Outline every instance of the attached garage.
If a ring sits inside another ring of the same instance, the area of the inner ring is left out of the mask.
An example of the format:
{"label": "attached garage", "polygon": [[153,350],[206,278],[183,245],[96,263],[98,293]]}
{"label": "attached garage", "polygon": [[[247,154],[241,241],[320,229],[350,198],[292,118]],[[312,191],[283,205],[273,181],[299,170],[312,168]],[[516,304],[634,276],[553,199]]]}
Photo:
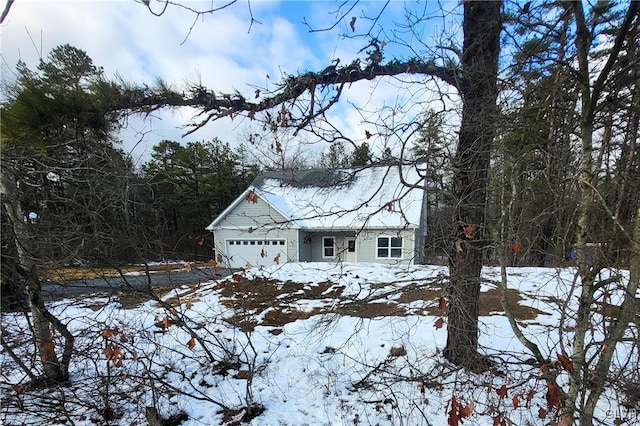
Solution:
{"label": "attached garage", "polygon": [[234,268],[242,268],[249,264],[253,266],[264,266],[276,263],[284,263],[287,259],[287,248],[286,239],[228,239],[226,242],[226,253],[229,267]]}

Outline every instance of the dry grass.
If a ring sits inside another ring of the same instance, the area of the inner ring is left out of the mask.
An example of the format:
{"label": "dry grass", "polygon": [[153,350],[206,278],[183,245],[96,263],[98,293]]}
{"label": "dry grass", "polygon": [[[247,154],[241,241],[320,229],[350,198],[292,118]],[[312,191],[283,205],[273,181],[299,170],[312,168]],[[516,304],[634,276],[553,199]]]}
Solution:
{"label": "dry grass", "polygon": [[98,268],[92,267],[83,267],[73,266],[49,269],[43,273],[41,277],[43,280],[58,281],[77,280],[103,278],[118,277],[122,273],[138,272],[151,271],[149,272],[164,271],[168,272],[178,269],[213,267],[215,266],[213,261],[207,262],[168,263],[156,265],[130,265],[117,268],[109,267]]}

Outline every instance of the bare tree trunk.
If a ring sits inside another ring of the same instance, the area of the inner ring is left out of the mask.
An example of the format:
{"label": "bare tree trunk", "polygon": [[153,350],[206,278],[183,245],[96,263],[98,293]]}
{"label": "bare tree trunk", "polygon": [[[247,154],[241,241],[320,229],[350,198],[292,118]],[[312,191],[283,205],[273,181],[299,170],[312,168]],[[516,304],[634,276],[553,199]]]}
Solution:
{"label": "bare tree trunk", "polygon": [[443,355],[454,364],[484,369],[477,351],[478,339],[478,301],[480,290],[480,277],[486,245],[484,223],[489,164],[496,123],[497,73],[500,47],[499,38],[502,27],[501,18],[501,2],[472,2],[464,2],[464,36],[462,62],[463,80],[461,87],[463,106],[458,148],[454,160],[454,233],[449,262],[451,281],[447,292],[449,301],[448,314],[447,344]]}
{"label": "bare tree trunk", "polygon": [[[18,191],[13,171],[3,164],[0,182],[0,187],[2,195],[2,203],[4,204],[8,219],[14,232],[20,273],[25,278],[25,285],[33,321],[34,338],[43,367],[45,379],[57,382],[66,380],[68,376],[68,362],[64,363],[66,368],[60,362],[56,353],[52,330],[51,314],[46,310],[41,290],[41,283],[39,279],[37,266],[34,260],[32,242],[29,236],[25,221],[27,220],[23,212],[17,195]],[[66,352],[70,354],[70,348]]]}
{"label": "bare tree trunk", "polygon": [[[573,368],[569,376],[569,388],[562,404],[560,415],[561,419],[567,421],[579,410],[580,425],[592,426],[595,406],[602,392],[611,361],[611,353],[602,353],[592,379],[585,376],[585,368],[588,364],[586,340],[591,328],[592,307],[599,284],[596,280],[597,275],[604,266],[599,258],[592,261],[588,258],[587,245],[591,236],[589,223],[594,210],[595,201],[598,195],[592,155],[593,145],[594,119],[599,99],[604,89],[605,84],[622,49],[629,29],[638,11],[638,4],[631,3],[604,66],[593,83],[589,61],[589,49],[592,38],[581,2],[577,1],[570,4],[576,21],[576,48],[579,76],[581,105],[580,120],[581,153],[580,162],[580,201],[577,214],[577,232],[576,241],[578,273],[581,281],[579,305],[577,310],[571,357]],[[606,331],[605,341],[611,345],[611,352],[622,337],[628,323],[621,324],[625,316],[624,309],[630,309],[629,297],[634,299],[638,282],[630,282],[619,317]],[[578,398],[582,392],[587,392],[585,404],[578,408]],[[637,249],[637,241],[631,245]],[[637,232],[631,239],[638,238]]]}

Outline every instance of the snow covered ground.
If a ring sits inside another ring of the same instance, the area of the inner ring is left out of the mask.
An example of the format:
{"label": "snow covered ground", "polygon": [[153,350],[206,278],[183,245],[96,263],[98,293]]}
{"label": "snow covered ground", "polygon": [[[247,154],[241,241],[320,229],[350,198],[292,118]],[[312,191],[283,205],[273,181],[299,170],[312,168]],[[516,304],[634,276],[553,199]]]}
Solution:
{"label": "snow covered ground", "polygon": [[[49,306],[76,337],[76,352],[71,365],[70,385],[44,389],[24,389],[28,378],[3,350],[2,355],[2,424],[145,425],[145,414],[157,412],[163,418],[173,417],[173,424],[200,425],[236,424],[244,418],[253,425],[451,425],[457,419],[475,425],[514,424],[548,425],[552,419],[546,383],[540,378],[540,369],[527,363],[531,356],[516,338],[502,312],[496,290],[500,275],[499,268],[485,268],[480,323],[482,352],[498,361],[499,369],[491,373],[475,374],[454,368],[440,354],[446,343],[446,322],[441,297],[448,270],[439,266],[387,266],[371,264],[304,263],[279,265],[237,273],[225,280],[177,288],[155,299],[132,306],[126,295],[116,298],[95,297],[57,302]],[[509,280],[516,317],[527,337],[538,344],[543,354],[553,361],[570,340],[571,312],[577,301],[574,269],[509,268]],[[601,400],[596,414],[608,425],[618,420],[640,425],[640,418],[628,402],[628,395],[611,386]],[[18,354],[32,352],[28,339],[26,314],[2,314],[3,337]],[[637,344],[632,341],[617,348],[615,367],[628,376],[637,370]],[[618,292],[610,291],[602,296],[608,304],[615,305]],[[606,271],[617,274],[628,280],[628,271]],[[561,371],[559,383],[566,383],[566,374]],[[637,323],[628,335],[637,336]],[[591,337],[598,341],[597,328]]]}

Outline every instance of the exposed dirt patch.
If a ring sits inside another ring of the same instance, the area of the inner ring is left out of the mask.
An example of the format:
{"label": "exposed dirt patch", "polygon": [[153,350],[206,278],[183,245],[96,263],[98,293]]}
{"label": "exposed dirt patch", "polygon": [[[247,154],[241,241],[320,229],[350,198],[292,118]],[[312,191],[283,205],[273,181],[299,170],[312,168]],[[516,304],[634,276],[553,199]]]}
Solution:
{"label": "exposed dirt patch", "polygon": [[[620,306],[607,303],[597,303],[596,306],[595,311],[610,319],[618,319],[620,311]],[[631,322],[635,322],[636,324],[640,324],[640,298],[636,298],[635,302],[636,304],[636,314],[631,318]]]}
{"label": "exposed dirt patch", "polygon": [[399,297],[393,300],[395,300],[400,303],[410,303],[415,301],[434,300],[438,300],[442,295],[442,290],[440,289],[427,288],[421,287],[414,283],[410,285],[403,288]]}
{"label": "exposed dirt patch", "polygon": [[[524,299],[516,289],[507,289],[507,303],[513,315],[516,320],[529,320],[534,319],[539,315],[545,313],[537,309],[531,307],[520,305],[519,302]],[[493,289],[480,293],[479,306],[479,316],[502,315],[504,311],[501,305],[501,292],[497,289]]]}
{"label": "exposed dirt patch", "polygon": [[371,318],[387,316],[406,316],[407,313],[404,307],[393,302],[378,302],[354,301],[354,302],[340,306],[333,311],[342,315],[347,315],[362,318]]}
{"label": "exposed dirt patch", "polygon": [[260,404],[254,404],[248,407],[236,408],[238,409],[225,408],[219,412],[223,415],[222,424],[226,426],[237,426],[248,423],[253,419],[257,417],[265,411],[265,407]]}
{"label": "exposed dirt patch", "polygon": [[[307,319],[315,315],[320,314],[325,310],[319,307],[314,308],[310,311],[302,311],[295,308],[288,307],[278,307],[280,308],[275,308],[266,312],[264,316],[262,324],[268,326],[272,326],[279,327],[291,322],[302,319]],[[271,334],[275,334],[273,329]]]}
{"label": "exposed dirt patch", "polygon": [[[301,319],[306,319],[316,315],[329,312],[363,318],[371,318],[387,316],[408,316],[406,304],[417,301],[433,302],[420,313],[424,315],[445,316],[447,312],[440,308],[438,303],[443,294],[442,289],[412,283],[400,289],[396,293],[388,295],[391,300],[378,299],[371,301],[351,299],[343,296],[344,286],[337,286],[328,281],[317,284],[303,284],[290,281],[282,282],[260,278],[250,280],[238,273],[234,278],[221,284],[221,302],[226,306],[235,310],[238,314],[229,320],[244,329],[250,330],[257,325],[256,317],[264,312],[262,325],[281,327],[288,323]],[[516,321],[530,320],[543,313],[536,309],[518,304],[523,298],[517,290],[509,289],[506,296]],[[480,293],[479,312],[480,316],[503,315],[499,290],[494,289]],[[301,309],[298,305],[300,300],[319,300],[323,306],[316,306],[308,310]]]}

